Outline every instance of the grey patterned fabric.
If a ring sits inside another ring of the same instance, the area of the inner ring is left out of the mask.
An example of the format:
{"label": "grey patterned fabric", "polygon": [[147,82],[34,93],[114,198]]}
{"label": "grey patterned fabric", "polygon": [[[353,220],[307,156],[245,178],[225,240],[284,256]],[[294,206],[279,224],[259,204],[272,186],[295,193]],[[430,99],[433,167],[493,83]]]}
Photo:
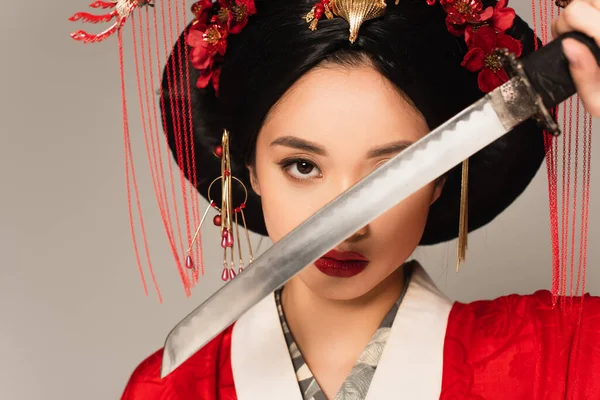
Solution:
{"label": "grey patterned fabric", "polygon": [[[416,261],[406,262],[402,267],[405,272],[404,289],[396,302],[385,317],[367,345],[358,358],[353,368],[333,400],[364,400],[366,396],[380,359],[386,344],[389,333],[398,310],[406,292]],[[310,370],[296,344],[293,336],[288,326],[284,313],[281,300],[281,289],[275,292],[275,297],[281,324],[301,391],[304,400],[328,400]]]}

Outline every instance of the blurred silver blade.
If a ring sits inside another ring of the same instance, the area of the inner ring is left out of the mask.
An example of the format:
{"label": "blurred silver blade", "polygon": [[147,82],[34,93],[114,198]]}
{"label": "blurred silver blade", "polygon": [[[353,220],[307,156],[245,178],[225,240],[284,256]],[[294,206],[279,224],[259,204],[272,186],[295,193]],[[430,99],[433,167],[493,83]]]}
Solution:
{"label": "blurred silver blade", "polygon": [[297,273],[383,213],[497,139],[534,114],[536,109],[525,95],[520,99],[519,82],[515,78],[492,92],[393,158],[321,209],[265,252],[234,279],[229,282],[181,321],[168,335],[164,348],[161,376],[166,376],[238,319],[241,315],[285,283]]}

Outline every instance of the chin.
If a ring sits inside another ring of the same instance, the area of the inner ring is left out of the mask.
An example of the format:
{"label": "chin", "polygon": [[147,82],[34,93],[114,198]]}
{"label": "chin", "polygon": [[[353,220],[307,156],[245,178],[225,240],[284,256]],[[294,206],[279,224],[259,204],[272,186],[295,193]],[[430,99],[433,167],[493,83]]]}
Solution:
{"label": "chin", "polygon": [[356,275],[348,278],[339,278],[327,276],[316,267],[312,265],[299,274],[299,278],[310,291],[317,296],[328,300],[345,301],[356,300],[368,295],[379,287],[385,281],[392,278],[396,270],[392,270],[385,276],[375,276],[368,268]]}

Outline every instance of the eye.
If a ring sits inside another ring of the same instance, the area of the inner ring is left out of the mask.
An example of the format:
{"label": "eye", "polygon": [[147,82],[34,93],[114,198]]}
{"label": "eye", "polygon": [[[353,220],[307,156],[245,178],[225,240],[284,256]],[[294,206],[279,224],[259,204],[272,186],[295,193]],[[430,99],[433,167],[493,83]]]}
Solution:
{"label": "eye", "polygon": [[283,170],[292,178],[298,180],[307,180],[319,178],[323,175],[320,170],[313,162],[303,159],[289,159],[281,162],[280,164]]}
{"label": "eye", "polygon": [[380,160],[380,161],[376,163],[377,164],[373,167],[373,171],[374,170],[380,167],[386,163],[391,159],[388,158],[386,159]]}

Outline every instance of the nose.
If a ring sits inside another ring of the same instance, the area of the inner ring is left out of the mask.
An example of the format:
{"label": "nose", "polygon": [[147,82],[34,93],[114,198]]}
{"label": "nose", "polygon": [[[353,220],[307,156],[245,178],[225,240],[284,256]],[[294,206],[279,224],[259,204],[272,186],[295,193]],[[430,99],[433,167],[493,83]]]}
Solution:
{"label": "nose", "polygon": [[351,236],[347,239],[346,238],[346,242],[351,242],[349,243],[355,242],[360,240],[367,235],[368,231],[368,225],[367,225],[357,231]]}
{"label": "nose", "polygon": [[[338,191],[339,191],[338,195],[344,192],[355,184],[360,180],[360,176],[350,176],[348,175],[339,180]],[[355,242],[361,239],[367,235],[369,229],[369,225],[365,225],[365,226],[361,228],[353,234],[348,239],[347,237],[346,242]]]}

